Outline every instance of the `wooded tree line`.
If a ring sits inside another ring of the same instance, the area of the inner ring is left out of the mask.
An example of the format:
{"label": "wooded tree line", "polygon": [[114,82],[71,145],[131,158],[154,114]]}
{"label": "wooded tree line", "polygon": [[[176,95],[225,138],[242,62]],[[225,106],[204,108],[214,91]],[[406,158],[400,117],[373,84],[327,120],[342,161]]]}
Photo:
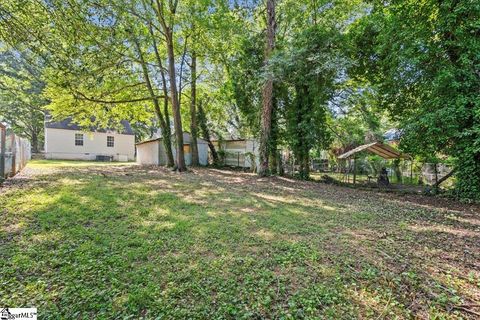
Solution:
{"label": "wooded tree line", "polygon": [[[365,142],[380,139],[385,128],[397,127],[402,135],[400,146],[404,152],[426,159],[445,157],[452,158],[457,169],[456,193],[462,198],[479,199],[480,195],[480,39],[480,2],[472,0],[396,0],[387,2],[378,0],[262,0],[99,0],[91,1],[71,0],[29,1],[7,0],[0,4],[1,63],[5,66],[0,73],[0,117],[32,139],[41,135],[42,112],[45,106],[55,118],[71,117],[80,124],[91,125],[92,115],[97,125],[113,127],[124,118],[134,123],[136,130],[148,135],[158,127],[165,138],[169,166],[176,166],[179,171],[186,170],[183,152],[183,130],[190,130],[193,141],[198,137],[210,141],[212,137],[257,137],[261,143],[259,175],[277,174],[280,148],[287,148],[293,152],[302,178],[308,178],[311,156],[325,149],[346,150]],[[193,165],[198,164],[198,151],[192,148]],[[172,146],[169,141],[175,142],[177,160],[173,158]]]}

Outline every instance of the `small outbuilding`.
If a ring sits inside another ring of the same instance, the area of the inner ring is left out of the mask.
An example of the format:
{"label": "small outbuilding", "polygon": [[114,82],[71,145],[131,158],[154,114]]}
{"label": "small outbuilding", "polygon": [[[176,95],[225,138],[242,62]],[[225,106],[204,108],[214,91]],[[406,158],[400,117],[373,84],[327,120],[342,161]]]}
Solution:
{"label": "small outbuilding", "polygon": [[252,139],[232,139],[228,140],[213,140],[212,142],[218,152],[223,151],[223,158],[222,160],[224,165],[245,168],[254,168],[259,166],[259,141]]}
{"label": "small outbuilding", "polygon": [[[137,150],[137,163],[143,165],[167,165],[167,157],[164,145],[163,138],[156,138],[140,142],[136,144]],[[208,165],[208,144],[204,139],[197,138],[197,143],[199,158],[199,163],[204,166]],[[186,165],[191,165],[192,161],[191,146],[191,135],[187,132],[183,132],[183,139],[184,143],[183,147]],[[175,160],[176,158],[176,145],[172,140],[172,151]]]}
{"label": "small outbuilding", "polygon": [[[375,142],[363,145],[362,145],[351,150],[337,157],[340,160],[344,160],[349,161],[353,159],[353,183],[356,184],[357,166],[357,158],[358,154],[365,151],[370,152],[379,156],[386,160],[401,159],[410,159],[412,158],[408,155],[400,152],[394,148],[386,144],[379,142]],[[384,176],[386,177],[386,170],[384,167],[385,173],[380,173],[379,180]],[[348,176],[348,170],[347,173]]]}

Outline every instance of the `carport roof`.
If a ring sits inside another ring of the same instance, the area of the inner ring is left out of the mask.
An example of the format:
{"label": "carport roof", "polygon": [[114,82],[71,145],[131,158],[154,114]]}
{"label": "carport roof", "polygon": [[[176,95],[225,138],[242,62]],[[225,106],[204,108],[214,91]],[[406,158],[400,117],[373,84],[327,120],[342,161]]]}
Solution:
{"label": "carport roof", "polygon": [[363,151],[368,151],[373,153],[385,159],[389,159],[410,158],[410,156],[406,154],[400,152],[390,146],[380,142],[376,142],[368,144],[362,145],[347,152],[343,154],[338,157],[340,159],[347,159],[352,157],[356,154]]}

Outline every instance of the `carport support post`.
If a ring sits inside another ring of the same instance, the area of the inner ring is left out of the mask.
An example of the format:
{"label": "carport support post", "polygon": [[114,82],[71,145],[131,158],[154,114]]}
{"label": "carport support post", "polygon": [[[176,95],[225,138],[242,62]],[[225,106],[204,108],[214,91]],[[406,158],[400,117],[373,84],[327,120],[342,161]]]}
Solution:
{"label": "carport support post", "polygon": [[357,166],[357,161],[356,157],[354,157],[353,172],[353,184],[356,184],[356,180]]}
{"label": "carport support post", "polygon": [[0,123],[0,183],[4,181],[5,175],[5,162],[6,136],[6,132],[5,127],[3,127]]}
{"label": "carport support post", "polygon": [[413,186],[413,159],[411,159],[410,162],[410,182]]}

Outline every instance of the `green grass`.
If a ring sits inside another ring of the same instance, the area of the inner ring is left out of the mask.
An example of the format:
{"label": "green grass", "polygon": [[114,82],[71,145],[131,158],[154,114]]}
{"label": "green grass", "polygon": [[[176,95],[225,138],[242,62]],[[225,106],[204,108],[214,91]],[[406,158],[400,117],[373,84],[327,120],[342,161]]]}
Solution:
{"label": "green grass", "polygon": [[[327,173],[319,172],[312,172],[310,175],[313,180],[321,180],[322,176],[327,175],[341,182],[349,183],[353,184],[353,175],[351,172],[347,177],[344,173],[332,172],[325,172]],[[391,175],[393,176],[389,176],[389,182],[393,184],[416,185],[418,185],[418,177],[414,177],[412,180],[410,177],[404,176],[401,181],[398,181],[395,175]],[[356,178],[356,182],[360,184],[370,182],[375,184],[377,181],[377,177],[372,174],[357,174]],[[372,177],[369,182],[368,178],[369,176]]]}
{"label": "green grass", "polygon": [[480,281],[478,263],[480,256],[479,215],[443,210],[390,198],[385,195],[327,185],[276,178],[258,179],[250,174],[202,168],[182,175],[168,170],[95,163],[32,161],[26,171],[36,173],[27,181],[0,191],[0,253],[1,305],[13,307],[37,306],[41,319],[126,319],[130,318],[167,319],[300,319],[407,318],[456,319],[472,317],[470,313],[460,310],[460,305],[472,303],[480,294]]}
{"label": "green grass", "polygon": [[35,168],[39,169],[52,168],[76,167],[86,167],[107,166],[119,166],[132,165],[132,162],[102,162],[88,161],[66,160],[34,160],[29,163],[30,168]]}

